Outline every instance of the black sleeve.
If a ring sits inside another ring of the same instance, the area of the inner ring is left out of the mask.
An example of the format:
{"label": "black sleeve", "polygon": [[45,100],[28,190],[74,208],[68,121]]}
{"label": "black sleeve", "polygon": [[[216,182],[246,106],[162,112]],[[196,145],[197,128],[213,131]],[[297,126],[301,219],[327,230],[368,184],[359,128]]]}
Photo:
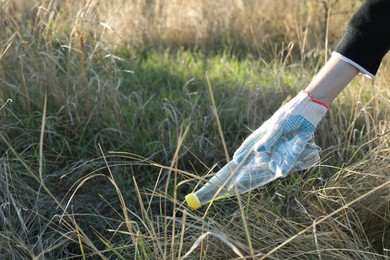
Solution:
{"label": "black sleeve", "polygon": [[375,75],[383,58],[390,48],[390,0],[365,0],[354,15],[351,18],[347,25],[346,30],[341,40],[336,47],[335,51],[350,59],[374,75]]}

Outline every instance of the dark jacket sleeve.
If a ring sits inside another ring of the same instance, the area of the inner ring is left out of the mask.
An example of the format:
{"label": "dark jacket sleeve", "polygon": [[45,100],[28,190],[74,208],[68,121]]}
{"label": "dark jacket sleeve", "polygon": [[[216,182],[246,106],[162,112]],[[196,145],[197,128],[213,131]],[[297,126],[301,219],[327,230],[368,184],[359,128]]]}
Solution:
{"label": "dark jacket sleeve", "polygon": [[347,25],[346,31],[334,51],[344,56],[353,61],[374,75],[375,75],[383,58],[390,48],[390,0],[365,0],[356,12],[351,18]]}

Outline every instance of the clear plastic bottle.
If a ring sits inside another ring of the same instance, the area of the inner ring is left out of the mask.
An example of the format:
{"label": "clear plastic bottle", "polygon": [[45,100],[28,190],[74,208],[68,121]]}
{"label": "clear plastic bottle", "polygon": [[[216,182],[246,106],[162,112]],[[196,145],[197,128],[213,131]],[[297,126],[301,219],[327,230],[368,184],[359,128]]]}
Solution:
{"label": "clear plastic bottle", "polygon": [[240,161],[232,160],[220,170],[199,190],[186,196],[187,203],[192,209],[196,209],[211,201],[236,194],[236,188],[238,193],[244,193],[264,185],[280,177],[285,177],[288,173],[309,168],[320,160],[319,154],[320,149],[314,142],[312,135],[309,142],[304,141],[309,137],[304,133],[292,134],[277,144],[272,152],[262,152],[248,151],[249,154],[240,157]]}

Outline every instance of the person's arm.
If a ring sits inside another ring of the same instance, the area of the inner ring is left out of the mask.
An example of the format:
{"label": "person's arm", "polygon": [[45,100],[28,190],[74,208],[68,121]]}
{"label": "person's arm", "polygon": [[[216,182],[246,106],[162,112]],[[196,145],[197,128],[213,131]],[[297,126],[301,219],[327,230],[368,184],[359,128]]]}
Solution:
{"label": "person's arm", "polygon": [[320,71],[313,79],[304,92],[310,93],[314,98],[323,102],[329,105],[348,84],[359,72],[357,68],[349,63],[346,62],[337,56],[333,55]]}
{"label": "person's arm", "polygon": [[314,78],[305,90],[315,98],[329,105],[355,76],[360,72],[371,78],[375,75],[384,56],[390,48],[390,0],[365,0],[349,21],[345,32],[342,38],[332,54],[331,58]]}
{"label": "person's arm", "polygon": [[390,0],[365,0],[351,18],[348,23],[344,34],[334,51],[334,54],[348,63],[358,68],[362,73],[371,78],[375,76],[383,58],[390,48]]}
{"label": "person's arm", "polygon": [[328,110],[329,105],[357,74],[361,72],[371,77],[375,75],[384,56],[390,48],[390,0],[366,0],[359,8],[349,22],[345,34],[333,53],[331,58],[313,79],[307,88],[276,111],[272,117],[265,122],[248,137],[244,141],[234,154],[232,158],[239,162],[246,154],[252,150],[256,152],[267,152],[272,156],[284,143],[288,143],[292,140],[291,136],[303,134],[308,142],[314,138],[315,129]]}

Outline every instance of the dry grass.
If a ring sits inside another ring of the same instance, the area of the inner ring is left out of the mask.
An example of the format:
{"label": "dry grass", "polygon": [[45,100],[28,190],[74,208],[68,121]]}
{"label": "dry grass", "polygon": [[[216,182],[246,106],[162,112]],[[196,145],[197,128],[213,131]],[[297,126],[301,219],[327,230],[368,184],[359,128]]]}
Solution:
{"label": "dry grass", "polygon": [[344,24],[358,4],[358,1],[340,1],[336,0],[324,1],[311,0],[307,1],[254,1],[228,0],[222,5],[217,1],[210,0],[198,1],[167,1],[161,0],[129,2],[122,0],[98,1],[30,1],[19,0],[15,1],[6,1],[3,5],[15,15],[25,13],[33,20],[37,15],[50,34],[54,31],[69,33],[75,38],[81,33],[91,33],[95,37],[107,44],[123,47],[125,44],[128,48],[173,47],[179,45],[202,49],[203,51],[218,50],[218,48],[239,48],[250,51],[263,53],[272,50],[279,51],[282,45],[291,42],[298,45],[297,50],[300,54],[310,55],[312,50],[328,41],[333,44],[337,41],[342,33]]}
{"label": "dry grass", "polygon": [[[49,1],[0,1],[0,144],[0,258],[5,259],[175,259],[243,259],[247,258],[288,259],[383,259],[390,256],[389,131],[390,106],[389,69],[386,59],[374,81],[359,76],[339,97],[317,130],[317,142],[324,150],[321,164],[308,171],[295,174],[239,197],[217,201],[208,210],[190,211],[183,202],[184,195],[208,179],[249,132],[273,113],[276,108],[305,85],[322,64],[342,32],[343,25],[360,1],[270,1],[187,1]],[[208,92],[205,71],[209,76],[213,99]],[[218,126],[214,111],[218,111]]]}

